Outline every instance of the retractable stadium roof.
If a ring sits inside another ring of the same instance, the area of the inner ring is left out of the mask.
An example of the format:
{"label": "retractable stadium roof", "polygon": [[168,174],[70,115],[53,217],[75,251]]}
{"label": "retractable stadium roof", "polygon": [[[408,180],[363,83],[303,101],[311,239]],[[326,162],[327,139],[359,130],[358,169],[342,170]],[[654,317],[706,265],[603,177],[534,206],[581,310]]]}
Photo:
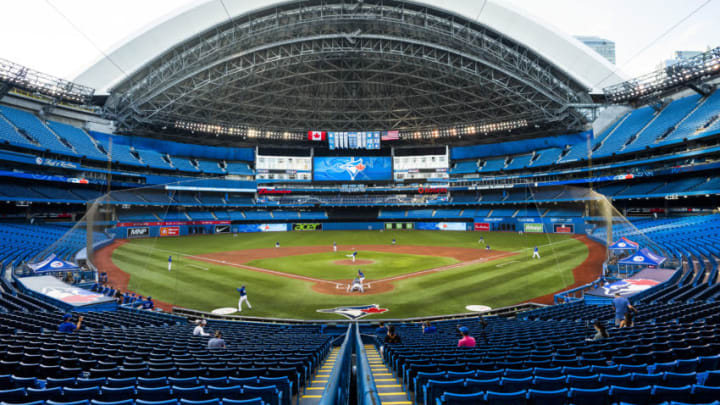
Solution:
{"label": "retractable stadium roof", "polygon": [[478,19],[423,3],[392,0],[361,0],[290,1],[252,9],[253,1],[208,1],[179,13],[131,39],[81,74],[75,81],[97,88],[99,93],[110,93],[106,107],[115,114],[120,129],[131,130],[146,126],[170,125],[179,121],[283,131],[326,130],[421,130],[516,121],[553,126],[562,131],[581,129],[587,118],[576,108],[591,103],[590,92],[623,80],[609,63],[576,40],[495,1],[477,2]]}

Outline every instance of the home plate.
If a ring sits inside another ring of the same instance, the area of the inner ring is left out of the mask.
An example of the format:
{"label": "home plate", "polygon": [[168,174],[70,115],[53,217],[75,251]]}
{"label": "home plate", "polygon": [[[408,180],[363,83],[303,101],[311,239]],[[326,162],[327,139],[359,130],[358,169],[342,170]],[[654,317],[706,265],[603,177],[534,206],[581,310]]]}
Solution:
{"label": "home plate", "polygon": [[237,312],[237,308],[231,307],[224,307],[222,308],[218,308],[211,311],[212,314],[219,315],[228,315]]}
{"label": "home plate", "polygon": [[491,310],[492,308],[488,306],[482,305],[467,305],[466,308],[468,311],[477,312],[487,312]]}

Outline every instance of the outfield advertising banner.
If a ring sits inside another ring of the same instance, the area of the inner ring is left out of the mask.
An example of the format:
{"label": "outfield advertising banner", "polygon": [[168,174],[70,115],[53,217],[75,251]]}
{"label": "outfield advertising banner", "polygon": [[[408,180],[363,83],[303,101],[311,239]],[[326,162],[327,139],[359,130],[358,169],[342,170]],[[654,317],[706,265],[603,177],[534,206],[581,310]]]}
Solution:
{"label": "outfield advertising banner", "polygon": [[160,230],[160,235],[161,237],[172,236],[179,236],[180,232],[180,228],[178,227],[161,227]]}
{"label": "outfield advertising banner", "polygon": [[390,157],[313,157],[313,181],[371,181],[392,180],[392,162]]}
{"label": "outfield advertising banner", "polygon": [[557,233],[573,233],[574,231],[574,226],[571,224],[554,224],[554,232]]}
{"label": "outfield advertising banner", "polygon": [[218,234],[225,233],[230,233],[231,227],[230,225],[216,225],[214,228],[214,233]]}
{"label": "outfield advertising banner", "polygon": [[318,231],[322,230],[322,224],[320,223],[294,223],[296,224],[292,224],[292,230],[295,231]]}
{"label": "outfield advertising banner", "polygon": [[542,233],[543,231],[543,224],[541,223],[524,223],[524,232],[533,233]]}
{"label": "outfield advertising banner", "polygon": [[283,223],[281,224],[244,224],[234,225],[233,228],[234,232],[242,233],[263,232],[286,232],[288,229],[288,223]]}
{"label": "outfield advertising banner", "polygon": [[127,228],[127,238],[129,238],[148,237],[150,233],[148,227],[135,227],[131,228]]}
{"label": "outfield advertising banner", "polygon": [[467,231],[467,223],[463,222],[418,222],[414,224],[416,230],[429,230],[452,231]]}
{"label": "outfield advertising banner", "polygon": [[474,223],[474,230],[477,231],[490,231],[490,224],[488,223],[476,223],[478,222]]}

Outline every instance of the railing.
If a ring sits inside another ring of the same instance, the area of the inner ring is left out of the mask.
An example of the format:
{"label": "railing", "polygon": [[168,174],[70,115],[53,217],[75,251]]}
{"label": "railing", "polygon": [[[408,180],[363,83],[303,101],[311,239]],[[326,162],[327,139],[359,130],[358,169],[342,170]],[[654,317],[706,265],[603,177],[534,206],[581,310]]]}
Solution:
{"label": "railing", "polygon": [[[172,312],[174,314],[191,318],[198,318],[235,321],[271,323],[294,324],[325,324],[329,325],[353,323],[358,321],[345,319],[322,319],[308,320],[285,318],[270,318],[246,316],[234,315],[221,315],[197,310],[178,307],[173,307]],[[539,308],[545,307],[547,305],[530,302],[500,308],[496,308],[486,312],[474,312],[440,315],[404,318],[376,318],[365,322],[369,323],[380,321],[394,323],[449,320],[471,318],[481,316],[491,316],[514,317],[519,313]]]}
{"label": "railing", "polygon": [[377,392],[375,383],[365,351],[358,325],[355,324],[356,359],[357,374],[356,372],[357,382],[357,403],[361,405],[380,405],[381,401]]}
{"label": "railing", "polygon": [[350,388],[352,369],[352,358],[353,346],[356,341],[350,337],[353,330],[353,325],[349,325],[342,345],[334,367],[329,377],[319,403],[321,405],[339,405],[348,404],[349,400]]}

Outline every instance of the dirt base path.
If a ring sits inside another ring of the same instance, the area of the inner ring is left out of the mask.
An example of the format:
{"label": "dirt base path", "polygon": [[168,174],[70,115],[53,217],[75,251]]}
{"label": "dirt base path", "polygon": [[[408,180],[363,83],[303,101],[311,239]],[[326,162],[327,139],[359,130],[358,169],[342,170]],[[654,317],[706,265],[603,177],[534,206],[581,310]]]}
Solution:
{"label": "dirt base path", "polygon": [[[394,290],[394,281],[455,269],[469,265],[497,260],[519,254],[515,252],[493,251],[471,248],[427,246],[372,245],[338,246],[339,250],[358,251],[361,257],[363,251],[376,251],[381,252],[451,257],[459,261],[458,263],[390,277],[376,280],[366,279],[364,284],[366,287],[364,295],[379,294]],[[353,280],[326,280],[250,266],[245,264],[254,260],[319,253],[333,252],[331,246],[305,246],[299,247],[265,248],[248,250],[230,251],[200,255],[184,255],[185,257],[214,264],[229,265],[248,270],[313,282],[313,290],[319,293],[334,295],[359,295],[359,292],[348,293],[345,288]],[[573,270],[574,283],[563,290],[526,301],[552,305],[555,294],[594,281],[600,274],[605,255],[603,246],[584,236],[574,237],[588,246],[589,254],[583,263]],[[127,241],[118,241],[102,249],[95,254],[96,265],[100,270],[108,273],[109,283],[123,291],[127,290],[130,275],[122,270],[113,263],[111,257],[114,250]],[[156,306],[167,310],[171,310],[172,304],[156,301]],[[362,258],[354,264],[362,264]]]}
{"label": "dirt base path", "polygon": [[[128,290],[130,275],[113,263],[112,258],[112,254],[114,250],[128,242],[125,240],[119,240],[95,252],[94,257],[94,262],[99,271],[103,271],[107,272],[108,278],[108,284],[112,286],[116,289],[121,291],[135,292]],[[167,312],[171,312],[173,305],[162,301],[153,300],[155,306]]]}
{"label": "dirt base path", "polygon": [[[394,290],[394,281],[420,276],[431,273],[450,270],[472,264],[485,262],[510,256],[517,253],[498,251],[488,251],[480,249],[455,247],[422,246],[374,245],[349,245],[338,246],[339,250],[357,251],[360,258],[363,251],[371,251],[419,255],[451,257],[460,262],[454,264],[400,275],[376,280],[366,279],[363,285],[367,286],[363,295],[378,294]],[[314,282],[312,289],[318,293],[334,295],[362,294],[358,292],[348,293],[346,288],[353,280],[337,280],[333,281],[320,279],[249,266],[244,263],[259,259],[318,253],[332,252],[332,247],[321,246],[268,248],[238,251],[230,251],[200,255],[186,255],[186,257],[211,263],[229,265],[249,270],[257,271],[301,280]],[[357,259],[355,265],[362,264],[361,259]]]}
{"label": "dirt base path", "polygon": [[602,272],[602,264],[606,258],[605,246],[592,240],[584,235],[576,235],[574,238],[584,243],[588,248],[588,255],[584,261],[577,267],[573,269],[574,283],[563,289],[550,294],[528,300],[524,302],[532,302],[549,305],[554,304],[554,295],[564,291],[578,287],[592,282],[599,278]]}

